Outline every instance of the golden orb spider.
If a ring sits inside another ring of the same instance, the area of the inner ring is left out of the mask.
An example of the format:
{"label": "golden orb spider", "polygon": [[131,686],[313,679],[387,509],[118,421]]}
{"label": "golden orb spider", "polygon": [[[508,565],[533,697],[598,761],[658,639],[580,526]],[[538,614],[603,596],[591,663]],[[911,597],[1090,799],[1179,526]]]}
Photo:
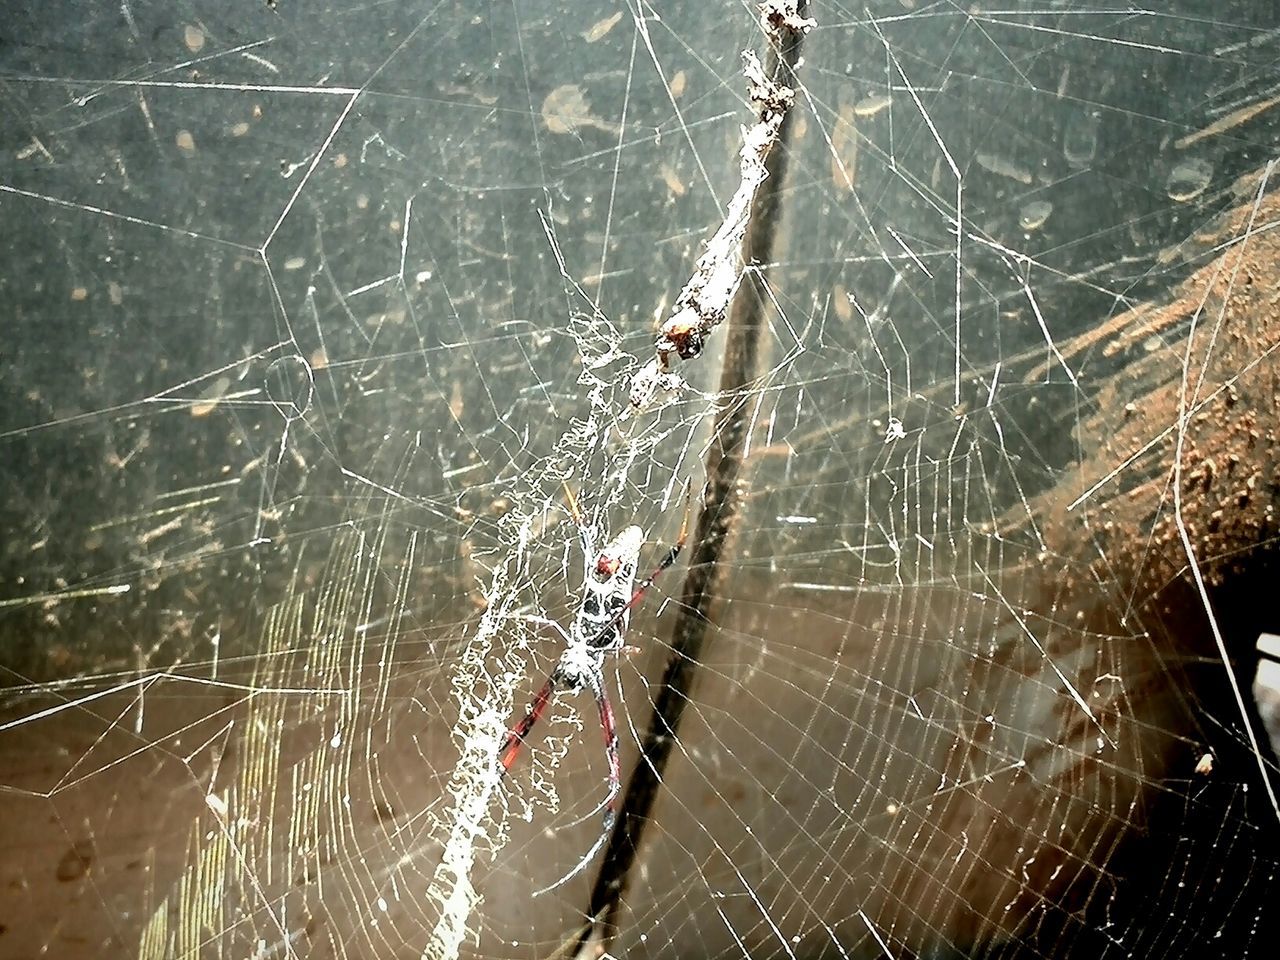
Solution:
{"label": "golden orb spider", "polygon": [[604,808],[603,833],[574,869],[551,886],[535,891],[535,896],[560,886],[584,869],[594,858],[607,839],[616,819],[614,801],[621,788],[621,771],[614,713],[607,691],[604,673],[605,658],[625,649],[624,639],[631,609],[638,604],[659,576],[676,561],[687,539],[692,490],[686,482],[684,516],[678,538],[651,573],[637,584],[635,579],[644,533],[639,526],[629,525],[598,549],[596,526],[584,523],[572,493],[566,487],[570,508],[582,541],[584,560],[583,595],[570,630],[550,618],[529,616],[522,619],[557,631],[566,644],[556,664],[519,723],[509,731],[496,755],[503,776],[510,770],[527,738],[556,692],[574,694],[588,688],[596,700],[608,763],[608,794],[598,809]]}

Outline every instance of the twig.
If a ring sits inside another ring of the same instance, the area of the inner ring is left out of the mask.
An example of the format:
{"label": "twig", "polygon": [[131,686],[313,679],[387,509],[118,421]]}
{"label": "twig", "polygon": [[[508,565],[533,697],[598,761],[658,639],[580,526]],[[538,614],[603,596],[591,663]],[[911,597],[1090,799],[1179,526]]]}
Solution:
{"label": "twig", "polygon": [[[713,602],[723,593],[723,563],[742,501],[740,476],[751,411],[742,393],[757,377],[764,318],[763,279],[755,271],[753,295],[734,300],[719,390],[739,399],[719,409],[707,464],[708,482],[699,514],[695,543],[668,658],[641,749],[642,755],[624,795],[586,915],[595,919],[576,935],[571,955],[606,950],[616,933],[618,915],[646,825],[661,785],[707,638]],[[739,258],[766,263],[771,257],[779,216],[779,204],[787,154],[782,150],[760,160],[760,174],[740,188],[723,225],[683,294],[670,324],[686,310],[693,310],[700,339],[721,321],[740,279]],[[813,25],[796,12],[801,0],[771,0],[762,6],[762,21],[770,42],[769,77],[793,77],[803,35]],[[745,58],[753,90],[764,80],[769,90],[787,92],[746,135],[744,171],[753,133],[763,124],[769,131],[769,145],[786,139],[790,125],[784,123],[791,90],[766,77],[754,57]],[[704,312],[717,277],[722,279],[714,295],[726,297],[716,313]],[[662,365],[664,344],[666,333],[658,342],[657,362]],[[723,282],[727,263],[732,282]],[[747,205],[740,213],[736,208],[740,200]],[[771,183],[756,193],[767,177]]]}
{"label": "twig", "polygon": [[[655,354],[634,377],[630,392],[631,405],[642,408],[659,392],[678,390],[684,381],[671,371],[672,355],[688,361],[701,354],[707,336],[724,320],[744,271],[741,249],[756,192],[769,175],[767,162],[794,99],[794,90],[766,74],[754,52],[747,50],[742,53],[744,73],[757,114],[755,124],[744,130],[740,159],[741,183],[731,199],[724,220],[696,264],[695,271],[678,296],[671,315],[662,325],[655,343]],[[798,14],[798,0],[767,0],[761,6],[761,24],[775,49],[806,34],[816,23]]]}

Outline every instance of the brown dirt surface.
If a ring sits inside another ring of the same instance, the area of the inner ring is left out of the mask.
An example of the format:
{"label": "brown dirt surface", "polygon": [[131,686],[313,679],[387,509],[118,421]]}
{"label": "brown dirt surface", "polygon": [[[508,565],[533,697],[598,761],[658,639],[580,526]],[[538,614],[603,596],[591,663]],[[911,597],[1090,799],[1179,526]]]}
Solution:
{"label": "brown dirt surface", "polygon": [[1137,597],[1151,597],[1189,573],[1189,562],[1177,528],[1174,492],[1181,443],[1182,514],[1197,562],[1210,588],[1247,569],[1275,541],[1280,435],[1277,430],[1277,378],[1280,362],[1280,195],[1272,194],[1231,210],[1197,240],[1219,252],[1180,283],[1175,300],[1163,306],[1140,305],[1088,335],[1105,357],[1134,353],[1121,372],[1105,383],[1079,430],[1082,449],[1094,451],[1062,485],[1042,497],[1037,514],[1043,518],[1046,543],[1056,552],[1076,557],[1085,543],[1101,577],[1126,581]]}

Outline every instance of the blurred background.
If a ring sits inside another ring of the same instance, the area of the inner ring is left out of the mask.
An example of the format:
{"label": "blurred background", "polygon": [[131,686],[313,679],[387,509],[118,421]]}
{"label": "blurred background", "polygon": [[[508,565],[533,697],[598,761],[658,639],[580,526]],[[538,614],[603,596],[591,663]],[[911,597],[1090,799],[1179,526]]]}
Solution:
{"label": "blurred background", "polygon": [[[647,571],[679,533],[685,477],[700,487],[720,411],[749,412],[743,462],[693,689],[606,947],[616,957],[1261,957],[1274,953],[1280,843],[1274,742],[1280,620],[1274,601],[1280,320],[1280,10],[1264,0],[1006,3],[811,2],[769,262],[752,265],[764,310],[760,369],[744,389],[720,390],[725,329],[679,371],[688,387],[635,411],[626,391],[739,183],[737,150],[752,118],[740,53],[767,49],[754,2],[132,2],[118,4],[10,2],[0,54],[0,957],[538,957],[568,954],[587,917],[598,860],[552,891],[597,839],[608,770],[591,695],[558,697],[502,783],[488,760],[557,661],[564,641],[529,616],[571,624],[583,590],[584,537],[566,488],[597,538],[636,523]],[[691,545],[637,606],[626,639],[640,651],[606,661],[626,779],[637,763],[681,609]]]}

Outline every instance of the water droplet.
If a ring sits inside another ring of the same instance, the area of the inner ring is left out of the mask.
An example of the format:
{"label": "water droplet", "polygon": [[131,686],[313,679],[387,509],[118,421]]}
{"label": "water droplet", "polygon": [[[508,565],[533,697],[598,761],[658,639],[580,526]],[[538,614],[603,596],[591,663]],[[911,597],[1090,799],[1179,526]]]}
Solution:
{"label": "water droplet", "polygon": [[975,159],[978,165],[991,172],[1000,176],[1009,178],[1025,185],[1030,185],[1033,181],[1033,176],[1031,171],[1009,157],[987,151],[980,151],[975,154]]}
{"label": "water droplet", "polygon": [[876,115],[891,105],[891,97],[885,93],[867,95],[853,107],[855,116],[863,118],[868,118]]}
{"label": "water droplet", "polygon": [[1206,190],[1212,179],[1214,168],[1211,163],[1203,159],[1191,158],[1178,163],[1171,171],[1166,185],[1167,195],[1173,200],[1179,202],[1187,202],[1197,197]]}
{"label": "water droplet", "polygon": [[1077,168],[1086,167],[1092,162],[1097,152],[1100,122],[1097,116],[1090,114],[1082,114],[1074,117],[1068,121],[1063,137],[1063,154],[1068,164]]}
{"label": "water droplet", "polygon": [[230,377],[223,376],[218,378],[203,391],[199,399],[190,407],[190,415],[197,418],[207,416],[216,409],[220,401],[226,394],[231,384]]}
{"label": "water droplet", "polygon": [[1029,232],[1037,230],[1043,226],[1053,211],[1053,204],[1044,200],[1034,200],[1024,205],[1019,214],[1019,226],[1024,230]]}

